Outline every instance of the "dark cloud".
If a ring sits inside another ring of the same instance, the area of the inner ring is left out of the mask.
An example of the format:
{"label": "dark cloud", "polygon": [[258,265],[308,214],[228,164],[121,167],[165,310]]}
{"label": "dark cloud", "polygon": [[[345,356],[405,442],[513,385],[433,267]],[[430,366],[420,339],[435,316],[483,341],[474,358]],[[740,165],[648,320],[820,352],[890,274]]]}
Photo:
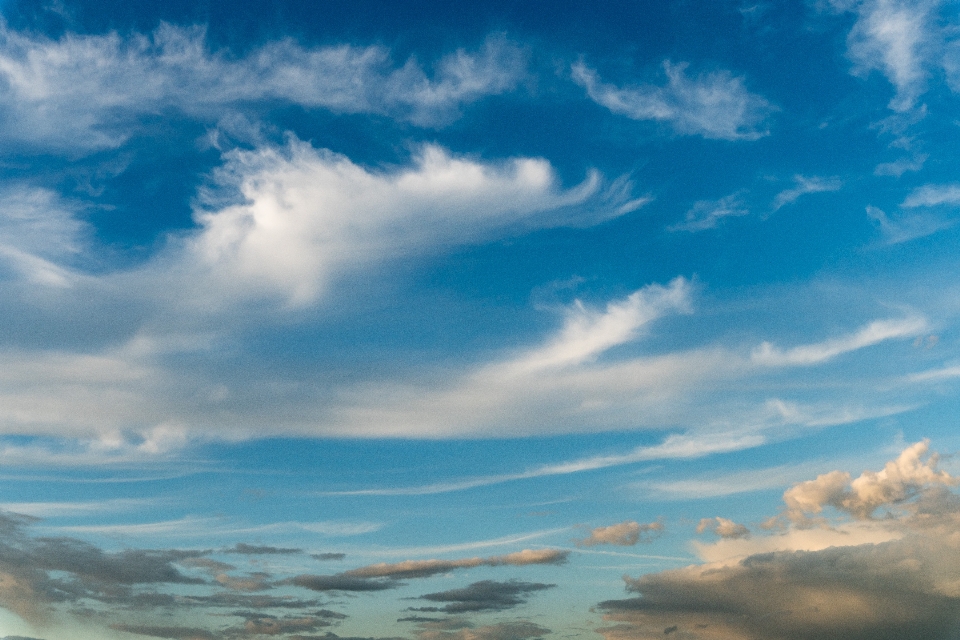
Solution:
{"label": "dark cloud", "polygon": [[505,610],[526,602],[526,596],[532,593],[554,587],[557,585],[514,581],[500,582],[488,580],[473,583],[463,588],[428,594],[421,596],[424,600],[449,603],[440,608],[428,607],[413,609],[420,611],[432,611],[448,613],[457,613]]}
{"label": "dark cloud", "polygon": [[237,543],[234,547],[224,550],[223,553],[229,553],[249,555],[285,555],[298,554],[304,551],[299,548],[287,548],[268,546],[263,546],[251,545],[243,543]]}
{"label": "dark cloud", "polygon": [[346,553],[320,553],[318,554],[311,554],[312,558],[323,561],[341,560],[346,557]]}
{"label": "dark cloud", "polygon": [[419,640],[525,640],[533,638],[540,638],[552,631],[528,621],[521,621],[503,622],[492,625],[476,627],[466,624],[461,628],[456,630],[448,630],[430,627],[430,625],[426,625],[415,633]]}
{"label": "dark cloud", "polygon": [[427,577],[459,568],[471,568],[481,566],[501,566],[505,565],[520,566],[537,564],[558,565],[566,562],[570,552],[565,550],[549,549],[532,550],[526,549],[521,551],[499,556],[466,558],[450,560],[429,559],[425,560],[409,560],[398,563],[379,563],[344,572],[343,575],[370,578],[378,577],[403,578],[416,578]]}
{"label": "dark cloud", "polygon": [[115,624],[110,627],[116,630],[136,634],[173,640],[214,640],[218,637],[206,630],[186,627],[137,625]]}
{"label": "dark cloud", "polygon": [[330,621],[318,616],[310,616],[278,618],[273,616],[254,616],[247,619],[244,624],[244,631],[249,634],[256,635],[266,635],[270,636],[283,635],[298,632],[307,632],[331,625]]}
{"label": "dark cloud", "polygon": [[751,556],[731,567],[692,567],[627,580],[627,589],[640,595],[636,598],[603,602],[600,606],[612,621],[627,623],[631,633],[624,633],[622,627],[603,630],[607,638],[640,638],[661,633],[673,625],[689,639],[722,637],[764,640],[798,640],[815,637],[821,640],[942,640],[954,638],[960,622],[960,594],[945,594],[933,577],[936,573],[921,550],[899,541],[891,543],[830,548],[814,552],[781,552]]}
{"label": "dark cloud", "polygon": [[309,575],[305,574],[294,577],[284,582],[315,591],[344,591],[359,592],[380,591],[394,588],[400,585],[398,581],[359,577],[345,574],[327,575]]}

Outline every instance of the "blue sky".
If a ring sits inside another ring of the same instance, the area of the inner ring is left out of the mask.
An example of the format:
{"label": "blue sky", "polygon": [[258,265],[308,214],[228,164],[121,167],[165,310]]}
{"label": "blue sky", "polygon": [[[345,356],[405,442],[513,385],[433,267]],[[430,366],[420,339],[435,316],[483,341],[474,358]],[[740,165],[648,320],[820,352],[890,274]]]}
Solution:
{"label": "blue sky", "polygon": [[570,2],[97,2],[2,0],[0,17],[0,638],[524,640],[538,638],[630,639],[955,638],[960,628],[957,385],[960,378],[957,144],[960,140],[960,16],[953,2],[877,0],[609,2],[598,8]]}

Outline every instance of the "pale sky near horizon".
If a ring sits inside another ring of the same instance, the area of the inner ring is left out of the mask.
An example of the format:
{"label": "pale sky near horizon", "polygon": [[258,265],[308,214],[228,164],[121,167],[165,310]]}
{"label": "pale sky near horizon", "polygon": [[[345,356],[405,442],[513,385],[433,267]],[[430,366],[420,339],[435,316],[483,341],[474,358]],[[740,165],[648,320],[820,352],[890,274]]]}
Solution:
{"label": "pale sky near horizon", "polygon": [[555,0],[443,2],[0,0],[0,639],[520,640],[546,638],[632,640],[950,639],[960,637],[959,385],[960,381],[960,173],[960,10],[947,0],[611,1],[598,6]]}

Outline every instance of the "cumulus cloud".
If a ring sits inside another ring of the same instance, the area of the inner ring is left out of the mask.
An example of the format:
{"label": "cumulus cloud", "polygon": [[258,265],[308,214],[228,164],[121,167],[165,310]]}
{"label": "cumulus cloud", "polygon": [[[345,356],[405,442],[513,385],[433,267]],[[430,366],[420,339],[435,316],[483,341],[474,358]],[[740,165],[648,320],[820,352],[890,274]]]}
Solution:
{"label": "cumulus cloud", "polygon": [[935,485],[954,486],[960,483],[960,478],[955,478],[945,471],[937,469],[939,457],[936,453],[929,454],[929,441],[921,441],[905,449],[896,460],[889,461],[880,472],[865,471],[853,481],[847,472],[835,471],[819,476],[814,480],[799,483],[784,493],[786,516],[796,523],[806,523],[810,514],[820,514],[827,505],[860,519],[870,519],[878,508],[902,503],[916,496],[923,490]]}
{"label": "cumulus cloud", "polygon": [[724,71],[711,72],[692,78],[687,76],[687,63],[674,64],[666,60],[662,66],[668,82],[663,86],[648,84],[622,88],[602,82],[596,71],[579,62],[572,66],[572,76],[575,82],[584,88],[591,99],[615,113],[637,120],[650,120],[668,123],[677,133],[702,136],[709,139],[738,140],[755,140],[768,134],[763,124],[773,109],[766,99],[747,90],[743,78]]}
{"label": "cumulus cloud", "polygon": [[696,529],[697,533],[702,533],[709,531],[723,538],[736,539],[750,537],[750,531],[745,525],[737,523],[729,519],[717,516],[713,518],[704,518],[700,520]]}
{"label": "cumulus cloud", "polygon": [[440,59],[431,78],[413,58],[397,68],[391,61],[389,50],[378,46],[361,47],[346,45],[306,48],[290,40],[270,42],[240,58],[209,51],[202,28],[184,28],[165,24],[149,35],[81,35],[68,33],[55,40],[14,30],[0,23],[0,80],[6,88],[0,100],[0,131],[6,140],[68,150],[118,147],[132,132],[139,116],[175,110],[192,117],[215,121],[226,108],[249,108],[252,103],[273,101],[329,109],[338,113],[382,113],[423,126],[441,125],[456,118],[461,107],[482,97],[511,90],[526,72],[526,52],[501,36],[491,36],[478,51],[458,50]]}
{"label": "cumulus cloud", "polygon": [[807,194],[824,192],[837,191],[842,187],[842,182],[835,178],[807,177],[800,175],[794,177],[795,187],[784,190],[776,195],[772,204],[773,211],[776,211],[785,206],[793,203],[802,196]]}
{"label": "cumulus cloud", "polygon": [[[900,638],[946,640],[953,637],[960,619],[960,591],[957,587],[960,541],[955,532],[960,518],[960,499],[947,489],[958,481],[937,467],[937,458],[923,441],[910,446],[880,471],[867,471],[852,481],[849,472],[835,471],[787,489],[784,498],[788,520],[784,529],[750,539],[722,539],[713,545],[697,547],[709,563],[632,578],[624,577],[627,589],[639,597],[600,603],[608,621],[616,624],[597,630],[610,640],[664,636],[665,629],[691,640],[705,640],[713,638],[783,640],[808,637],[846,639]],[[836,528],[809,530],[809,514],[820,514],[826,506],[834,507],[841,518]],[[703,530],[726,524],[721,517],[701,520]],[[891,510],[882,517],[873,517],[882,506]]]}
{"label": "cumulus cloud", "polygon": [[569,551],[553,549],[541,549],[537,550],[525,549],[521,551],[499,556],[466,558],[451,560],[409,560],[398,563],[379,563],[347,571],[342,575],[366,578],[420,578],[447,572],[460,568],[472,568],[480,566],[495,566],[556,565],[566,563]]}
{"label": "cumulus cloud", "polygon": [[434,602],[447,603],[441,607],[418,607],[411,610],[427,612],[460,613],[488,611],[503,611],[525,603],[528,595],[536,592],[555,587],[556,585],[515,581],[500,582],[489,580],[472,583],[467,587],[422,595],[420,598]]}
{"label": "cumulus cloud", "polygon": [[[211,289],[202,293],[204,298],[214,295],[240,297],[262,294],[279,296],[294,306],[314,302],[334,277],[395,258],[427,253],[539,228],[588,225],[619,215],[619,204],[606,202],[592,209],[586,201],[599,190],[600,178],[596,173],[572,190],[562,190],[549,162],[538,158],[516,158],[495,164],[457,157],[436,145],[421,147],[411,166],[387,171],[371,171],[340,155],[291,139],[286,147],[229,152],[227,164],[216,173],[216,189],[205,192],[205,206],[195,214],[202,230],[187,242],[185,260],[191,273],[177,275],[179,282],[198,277],[210,283]],[[241,201],[222,207],[224,197],[242,196]]]}
{"label": "cumulus cloud", "polygon": [[663,523],[659,521],[641,524],[635,521],[625,521],[618,524],[592,529],[589,536],[576,542],[577,546],[584,547],[589,547],[601,544],[606,544],[622,546],[632,546],[640,542],[649,542],[660,534],[664,529]]}
{"label": "cumulus cloud", "polygon": [[724,218],[745,216],[750,213],[743,203],[743,192],[738,192],[716,200],[701,200],[696,202],[691,209],[687,211],[684,221],[668,228],[671,231],[682,231],[695,232],[715,228]]}

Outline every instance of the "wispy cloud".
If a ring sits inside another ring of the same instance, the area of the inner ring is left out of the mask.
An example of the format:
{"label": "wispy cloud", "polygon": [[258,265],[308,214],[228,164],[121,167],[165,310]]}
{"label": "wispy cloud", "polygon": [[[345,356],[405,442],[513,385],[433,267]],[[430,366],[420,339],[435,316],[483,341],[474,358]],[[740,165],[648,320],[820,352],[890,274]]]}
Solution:
{"label": "wispy cloud", "polygon": [[885,211],[873,206],[867,206],[866,211],[867,215],[878,225],[885,244],[890,245],[898,244],[931,235],[955,225],[956,221],[940,217],[926,212],[910,215],[902,215],[895,218],[889,217]]}
{"label": "wispy cloud", "polygon": [[960,205],[960,184],[928,184],[915,189],[906,197],[901,206],[905,208],[930,207],[945,205]]}
{"label": "wispy cloud", "polygon": [[735,76],[727,71],[717,71],[690,78],[686,73],[688,64],[676,64],[666,61],[662,66],[668,82],[663,86],[648,84],[622,88],[602,82],[596,71],[579,62],[572,66],[572,76],[575,82],[584,88],[591,99],[615,113],[637,120],[649,120],[667,123],[678,133],[727,140],[755,140],[768,134],[764,124],[773,108],[765,98],[747,91],[743,78]]}
{"label": "wispy cloud", "polygon": [[808,366],[827,361],[843,354],[877,344],[887,340],[912,337],[926,330],[928,326],[926,320],[920,317],[908,317],[903,319],[874,321],[853,334],[827,340],[823,342],[795,347],[783,351],[768,342],[763,343],[752,352],[752,360],[759,364],[775,366]]}
{"label": "wispy cloud", "polygon": [[857,19],[847,38],[848,55],[854,64],[853,73],[864,75],[874,70],[882,72],[896,89],[896,94],[888,106],[895,111],[906,111],[912,108],[926,89],[931,67],[937,63],[937,53],[942,47],[942,34],[937,23],[938,0],[914,0],[907,2],[895,2],[888,0],[830,0],[830,5],[839,10],[856,12]]}
{"label": "wispy cloud", "polygon": [[842,182],[835,178],[807,177],[800,175],[794,177],[795,187],[784,190],[777,194],[774,199],[772,204],[772,208],[775,212],[786,205],[794,203],[802,196],[807,194],[824,192],[837,191],[842,187]]}
{"label": "wispy cloud", "polygon": [[247,109],[257,101],[278,101],[346,113],[374,113],[388,115],[424,126],[442,125],[456,118],[462,106],[486,96],[512,90],[526,72],[526,52],[502,36],[491,36],[478,51],[457,50],[440,59],[431,78],[413,58],[398,67],[392,64],[389,51],[383,47],[331,46],[307,49],[287,39],[268,43],[240,58],[209,52],[203,29],[161,25],[152,35],[81,35],[68,33],[56,40],[16,31],[5,24],[0,25],[0,75],[7,89],[0,100],[1,130],[7,140],[65,150],[108,148],[119,146],[134,130],[137,117],[170,109],[213,122],[227,109]]}
{"label": "wispy cloud", "polygon": [[696,202],[691,209],[687,211],[683,222],[668,227],[668,231],[684,231],[695,232],[715,228],[724,218],[745,216],[750,213],[743,203],[743,192],[739,191],[717,200],[701,200]]}

